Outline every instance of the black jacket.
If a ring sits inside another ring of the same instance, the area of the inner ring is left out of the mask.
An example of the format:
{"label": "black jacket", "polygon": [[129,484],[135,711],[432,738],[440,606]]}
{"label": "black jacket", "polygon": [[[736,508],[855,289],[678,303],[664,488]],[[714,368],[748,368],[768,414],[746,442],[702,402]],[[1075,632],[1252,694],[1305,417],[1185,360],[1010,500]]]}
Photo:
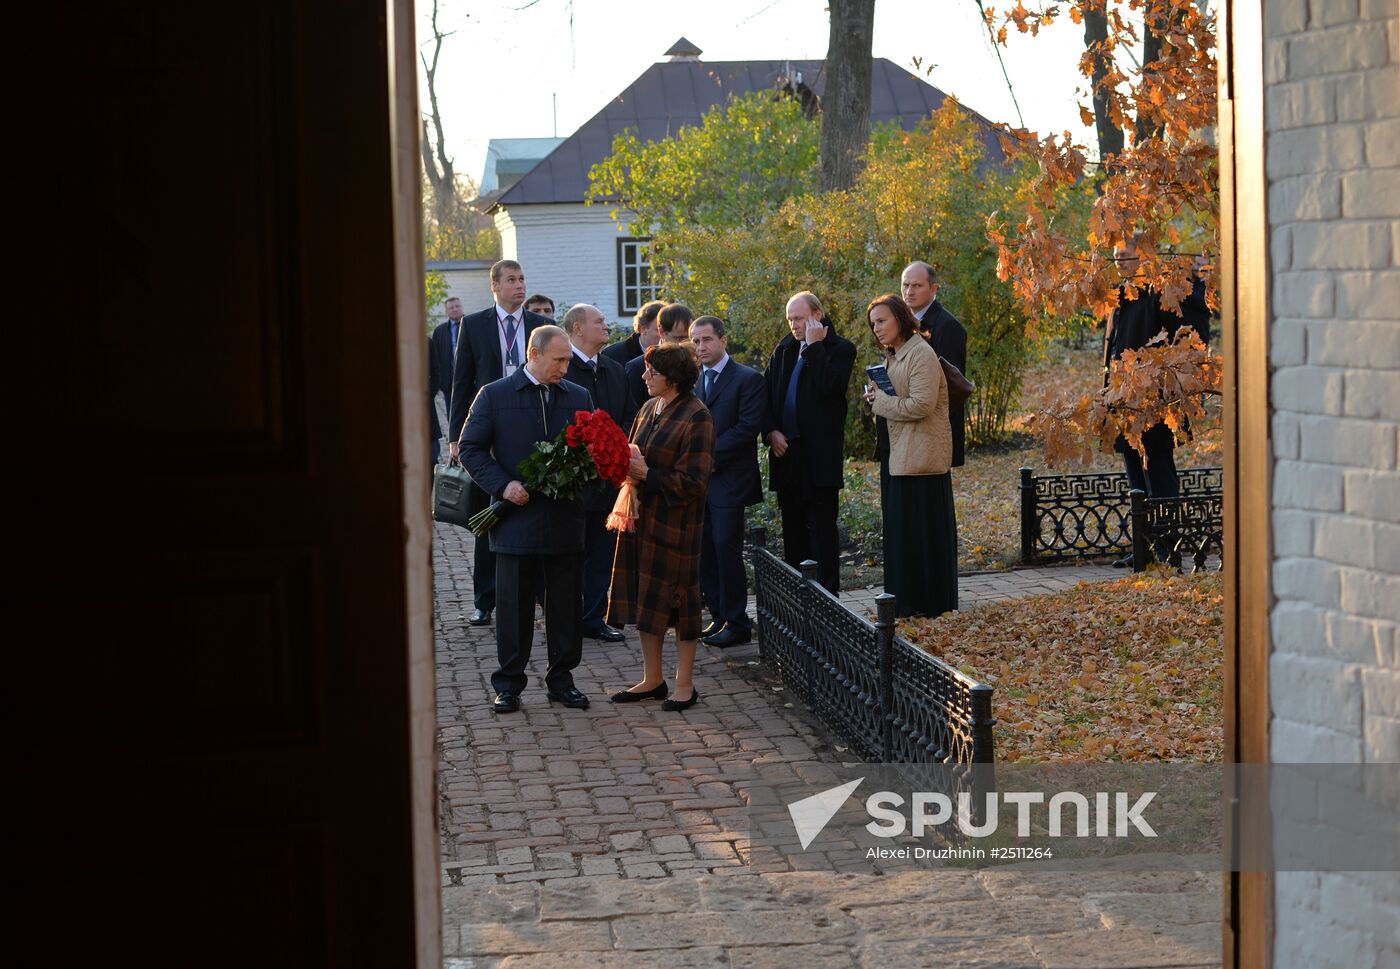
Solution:
{"label": "black jacket", "polygon": [[[545,409],[539,391],[521,367],[510,376],[485,386],[472,406],[461,435],[461,461],[475,482],[494,500],[500,499],[511,480],[521,480],[519,465],[533,451],[537,442],[553,439],[563,429],[573,423],[577,410],[592,410],[592,400],[587,390],[564,380],[551,389],[551,404]],[[584,521],[582,500],[557,500],[532,492],[527,505],[507,507],[501,521],[489,533],[492,551],[499,553],[520,554],[557,554],[584,550]]]}
{"label": "black jacket", "polygon": [[[856,356],[855,344],[838,334],[828,319],[829,330],[825,339],[807,348],[802,354],[806,361],[798,379],[797,400],[799,438],[783,458],[770,457],[770,488],[776,491],[801,490],[812,488],[839,488],[843,485],[844,435],[850,390],[849,383]],[[768,420],[763,434],[780,427],[789,379],[799,355],[799,342],[790,333],[780,341],[772,354],[764,376],[768,397]]]}
{"label": "black jacket", "polygon": [[645,368],[645,356],[639,355],[627,361],[624,367],[625,381],[634,405],[638,410],[650,398],[643,375]]}
{"label": "black jacket", "polygon": [[[1191,295],[1182,303],[1182,317],[1162,307],[1157,291],[1144,288],[1138,290],[1137,299],[1128,299],[1123,287],[1119,289],[1119,303],[1111,316],[1105,340],[1104,367],[1104,382],[1107,387],[1109,363],[1121,357],[1126,350],[1141,350],[1155,336],[1165,330],[1168,342],[1174,339],[1178,330],[1184,325],[1196,329],[1203,342],[1208,342],[1210,316],[1204,301],[1204,284],[1198,280]],[[1143,434],[1143,445],[1150,452],[1174,448],[1174,436],[1166,424],[1156,424]],[[1115,443],[1115,449],[1121,453],[1129,449],[1126,440],[1120,436]]]}
{"label": "black jacket", "polygon": [[[494,304],[485,310],[463,318],[453,368],[449,418],[449,441],[458,440],[469,409],[480,389],[504,375],[500,344],[498,316]],[[550,324],[549,320],[521,308],[523,330],[516,336],[520,343],[520,363],[526,363],[528,338],[535,327]]]}
{"label": "black jacket", "polygon": [[731,357],[717,377],[709,397],[703,397],[703,367],[696,390],[710,412],[714,425],[714,455],[706,502],[712,507],[745,507],[762,501],[762,486],[757,455],[758,438],[768,424],[768,393],[762,374]]}
{"label": "black jacket", "polygon": [[451,397],[454,369],[454,359],[451,329],[451,321],[447,320],[440,324],[434,329],[430,339],[433,359],[436,365],[439,378],[439,387],[445,396],[447,414],[451,415]]}
{"label": "black jacket", "polygon": [[[595,408],[605,410],[626,434],[630,433],[637,409],[633,404],[621,366],[614,360],[599,354],[596,371],[591,371],[575,353],[572,357],[565,379],[588,390]],[[586,489],[583,495],[584,506],[586,511],[611,511],[618,489],[605,482],[598,482]]]}
{"label": "black jacket", "polygon": [[602,350],[601,354],[609,357],[623,367],[633,359],[642,355],[644,351],[640,344],[640,337],[634,332],[623,341],[609,345]]}

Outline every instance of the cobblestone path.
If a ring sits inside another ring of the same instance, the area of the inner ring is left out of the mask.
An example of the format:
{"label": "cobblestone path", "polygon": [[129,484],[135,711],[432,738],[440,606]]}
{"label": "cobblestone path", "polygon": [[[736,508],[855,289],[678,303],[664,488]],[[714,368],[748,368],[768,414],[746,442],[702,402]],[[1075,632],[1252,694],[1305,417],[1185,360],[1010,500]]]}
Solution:
{"label": "cobblestone path", "polygon": [[[493,631],[471,627],[470,533],[439,524],[435,538],[438,732],[444,947],[448,969],[576,969],[617,966],[825,969],[829,967],[1035,967],[1191,967],[1219,965],[1221,903],[1219,874],[933,870],[871,876],[822,870],[820,855],[810,870],[758,874],[747,867],[745,781],[754,763],[807,764],[844,759],[829,737],[758,670],[753,646],[721,651],[701,646],[694,678],[703,700],[685,713],[664,713],[654,702],[615,707],[605,696],[636,681],[640,661],[634,632],[616,646],[587,639],[575,682],[595,702],[584,712],[548,704],[535,661],[521,712],[499,717],[490,710],[489,676],[496,662]],[[1113,577],[1112,569],[1090,567],[965,577],[963,605],[1072,586],[1077,580]],[[879,590],[848,596],[857,610]]]}

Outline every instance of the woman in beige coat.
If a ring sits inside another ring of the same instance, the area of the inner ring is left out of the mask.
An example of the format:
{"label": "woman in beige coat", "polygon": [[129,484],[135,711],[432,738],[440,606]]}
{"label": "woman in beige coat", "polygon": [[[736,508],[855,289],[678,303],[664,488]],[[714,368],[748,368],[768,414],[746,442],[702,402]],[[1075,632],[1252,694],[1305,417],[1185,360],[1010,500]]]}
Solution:
{"label": "woman in beige coat", "polygon": [[937,354],[917,332],[917,321],[908,306],[896,295],[884,295],[869,303],[866,316],[876,339],[887,351],[886,371],[895,391],[892,395],[870,383],[865,395],[876,416],[887,419],[890,449],[881,466],[881,492],[884,541],[885,590],[895,596],[898,616],[925,615],[934,616],[957,608],[958,597],[956,524],[951,483],[952,440],[946,380]]}

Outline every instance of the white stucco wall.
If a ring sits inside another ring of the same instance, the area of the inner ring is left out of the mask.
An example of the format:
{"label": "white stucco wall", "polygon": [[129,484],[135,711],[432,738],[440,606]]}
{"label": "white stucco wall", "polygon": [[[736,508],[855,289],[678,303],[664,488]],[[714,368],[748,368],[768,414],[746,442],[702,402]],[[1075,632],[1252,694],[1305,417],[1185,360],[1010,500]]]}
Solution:
{"label": "white stucco wall", "polygon": [[560,308],[582,302],[596,304],[610,323],[631,326],[631,315],[618,314],[617,271],[617,239],[627,236],[609,216],[610,207],[606,205],[587,206],[579,204],[519,205],[498,209],[495,215],[496,225],[501,234],[503,256],[520,262],[525,271],[529,292],[548,294]]}
{"label": "white stucco wall", "polygon": [[[447,295],[457,296],[462,300],[465,311],[469,314],[493,305],[493,297],[490,287],[490,274],[489,267],[441,271],[447,285]],[[429,308],[436,318],[446,318],[441,307]]]}
{"label": "white stucco wall", "polygon": [[[1270,665],[1271,757],[1278,762],[1400,762],[1400,391],[1400,57],[1395,0],[1265,0],[1265,41],[1267,160],[1273,315],[1270,334],[1273,474],[1273,651]],[[1276,879],[1275,966],[1279,969],[1400,966],[1400,874],[1280,872]]]}

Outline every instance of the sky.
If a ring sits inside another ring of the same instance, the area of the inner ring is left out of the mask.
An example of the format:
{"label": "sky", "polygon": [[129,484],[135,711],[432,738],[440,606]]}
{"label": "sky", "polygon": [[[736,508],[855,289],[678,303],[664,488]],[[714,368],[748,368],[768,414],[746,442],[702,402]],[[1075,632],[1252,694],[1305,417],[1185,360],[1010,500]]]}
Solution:
{"label": "sky", "polygon": [[[825,58],[830,23],[823,0],[441,0],[438,25],[453,33],[443,43],[437,86],[448,148],[458,171],[480,181],[488,141],[493,138],[568,136],[658,60],[682,35],[702,50],[701,61]],[[876,0],[873,54],[910,69],[994,121],[1017,123],[1017,112],[974,0]],[[1065,20],[1036,38],[1012,33],[1009,48],[1003,49],[1008,74],[1026,126],[1043,133],[1069,131],[1089,145],[1094,135],[1079,122],[1078,103],[1088,103],[1076,64],[1083,48],[1082,29]],[[431,59],[430,0],[417,0],[420,50]],[[420,89],[426,104],[426,86],[420,65]]]}

